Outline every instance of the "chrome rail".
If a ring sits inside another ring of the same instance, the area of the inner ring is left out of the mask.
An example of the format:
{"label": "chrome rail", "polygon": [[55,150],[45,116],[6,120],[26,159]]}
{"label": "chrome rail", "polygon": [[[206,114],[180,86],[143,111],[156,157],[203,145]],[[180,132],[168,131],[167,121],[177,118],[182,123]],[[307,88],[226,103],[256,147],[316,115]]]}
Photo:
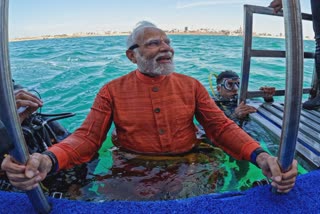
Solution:
{"label": "chrome rail", "polygon": [[[0,118],[7,130],[12,140],[14,147],[9,153],[17,161],[22,164],[26,163],[29,157],[29,153],[23,136],[19,118],[17,112],[14,97],[11,73],[10,68],[9,58],[8,43],[8,6],[9,0],[0,0],[0,99]],[[26,192],[36,212],[41,213],[50,213],[51,208],[45,196],[44,195],[40,186]]]}
{"label": "chrome rail", "polygon": [[283,0],[283,6],[285,26],[286,44],[286,87],[284,109],[284,116],[279,150],[278,153],[279,163],[281,167],[282,171],[289,171],[295,153],[297,138],[299,127],[302,97],[303,79],[303,47],[302,24],[302,18],[299,0]]}

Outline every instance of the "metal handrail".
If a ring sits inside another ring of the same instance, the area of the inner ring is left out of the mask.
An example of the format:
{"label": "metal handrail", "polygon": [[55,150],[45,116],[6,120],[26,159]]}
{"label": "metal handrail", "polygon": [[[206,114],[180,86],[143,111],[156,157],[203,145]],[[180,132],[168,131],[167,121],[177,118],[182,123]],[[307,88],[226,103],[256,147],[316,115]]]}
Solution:
{"label": "metal handrail", "polygon": [[[9,61],[8,40],[8,0],[0,0],[0,98],[0,118],[7,130],[11,138],[14,145],[14,149],[9,152],[12,157],[17,161],[22,164],[26,164],[29,157],[29,153],[23,136],[18,115],[17,114],[13,91],[12,80]],[[51,208],[45,196],[44,195],[40,186],[26,192],[35,210],[39,213],[50,213]]]}
{"label": "metal handrail", "polygon": [[[300,119],[301,105],[303,89],[302,87],[303,79],[303,61],[304,55],[311,58],[313,54],[303,52],[302,19],[312,20],[311,16],[307,14],[301,14],[300,5],[299,0],[283,0],[283,14],[281,13],[275,14],[271,8],[262,7],[247,5],[244,6],[244,41],[241,82],[240,87],[239,102],[245,101],[248,96],[248,88],[250,65],[250,60],[253,55],[265,57],[286,57],[286,80],[285,99],[284,116],[281,133],[280,146],[278,152],[279,165],[284,172],[289,170],[294,157],[295,152]],[[252,33],[253,13],[265,14],[267,15],[284,16],[285,24],[286,52],[276,51],[270,51],[267,53],[262,53],[262,51],[258,51],[252,50]]]}
{"label": "metal handrail", "polygon": [[284,116],[280,143],[280,147],[278,153],[279,163],[282,171],[289,171],[295,152],[300,119],[302,95],[303,79],[303,47],[302,24],[302,18],[299,0],[283,0],[283,6],[285,26],[286,42],[286,51],[287,55],[286,62],[286,90],[284,108]]}

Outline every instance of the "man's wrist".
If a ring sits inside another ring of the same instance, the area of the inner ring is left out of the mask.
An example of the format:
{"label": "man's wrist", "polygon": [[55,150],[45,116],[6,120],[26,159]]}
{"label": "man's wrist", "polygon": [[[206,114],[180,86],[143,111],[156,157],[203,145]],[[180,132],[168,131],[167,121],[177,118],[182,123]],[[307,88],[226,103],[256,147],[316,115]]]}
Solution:
{"label": "man's wrist", "polygon": [[274,102],[274,98],[272,97],[264,97],[264,101],[270,103]]}
{"label": "man's wrist", "polygon": [[50,159],[51,163],[51,168],[49,172],[48,171],[48,175],[50,175],[54,174],[57,170],[58,166],[58,162],[56,156],[52,152],[47,150],[48,151],[44,151],[42,154],[47,156]]}
{"label": "man's wrist", "polygon": [[257,160],[258,156],[262,153],[265,153],[269,155],[269,153],[262,148],[260,147],[258,148],[251,153],[250,158],[250,162],[257,166],[258,167],[259,167],[258,163],[259,161]]}

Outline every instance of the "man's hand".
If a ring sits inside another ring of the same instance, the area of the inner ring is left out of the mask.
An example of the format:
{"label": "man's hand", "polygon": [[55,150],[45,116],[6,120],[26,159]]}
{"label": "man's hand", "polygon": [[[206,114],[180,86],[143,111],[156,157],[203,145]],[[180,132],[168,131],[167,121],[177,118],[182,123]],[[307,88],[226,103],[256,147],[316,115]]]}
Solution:
{"label": "man's hand", "polygon": [[264,93],[263,97],[266,102],[273,102],[273,95],[274,95],[276,90],[275,87],[271,87],[265,86],[264,87],[260,87],[259,91],[260,90],[264,92]]}
{"label": "man's hand", "polygon": [[248,114],[253,113],[257,112],[256,111],[256,108],[248,105],[244,104],[243,100],[234,111],[234,116],[239,119],[241,119],[245,118]]}
{"label": "man's hand", "polygon": [[275,13],[277,13],[282,9],[283,5],[282,4],[282,0],[274,0],[270,3],[269,7],[273,8]]}
{"label": "man's hand", "polygon": [[30,157],[26,165],[21,165],[15,162],[13,158],[9,154],[3,161],[1,167],[2,170],[6,171],[7,176],[11,184],[19,189],[24,190],[30,190],[38,186],[40,181],[44,180],[50,170],[52,166],[52,162],[49,156],[37,153],[33,153]]}
{"label": "man's hand", "polygon": [[297,161],[293,159],[293,162],[289,171],[282,173],[276,157],[271,156],[267,153],[260,153],[257,157],[256,161],[258,165],[262,170],[263,174],[268,178],[272,180],[271,185],[278,190],[277,191],[277,192],[282,193],[286,193],[288,192],[294,187],[296,179],[298,173],[297,168]]}
{"label": "man's hand", "polygon": [[16,103],[17,109],[19,109],[21,107],[25,107],[26,109],[20,113],[19,114],[20,122],[22,123],[25,118],[26,120],[26,118],[44,104],[42,102],[39,98],[32,94],[22,89],[18,90],[15,90],[14,92]]}

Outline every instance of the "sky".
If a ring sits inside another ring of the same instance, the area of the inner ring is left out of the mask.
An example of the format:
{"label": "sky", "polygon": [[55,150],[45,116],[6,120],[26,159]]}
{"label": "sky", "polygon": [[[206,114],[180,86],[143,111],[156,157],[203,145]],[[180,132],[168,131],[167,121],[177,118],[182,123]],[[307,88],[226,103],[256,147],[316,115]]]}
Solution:
{"label": "sky", "polygon": [[[9,38],[17,38],[33,36],[64,34],[69,34],[81,32],[92,32],[115,31],[122,32],[129,31],[134,27],[136,23],[142,20],[151,21],[164,30],[177,29],[183,30],[186,26],[191,30],[203,28],[218,30],[235,30],[243,25],[243,5],[247,4],[263,6],[268,6],[271,0],[168,0],[9,0]],[[284,32],[283,18],[270,16],[254,15],[254,31],[262,33],[270,33],[274,35],[278,35]],[[304,36],[313,37],[312,22],[303,22]],[[309,0],[301,0],[301,8],[302,12],[310,13],[310,4]]]}

